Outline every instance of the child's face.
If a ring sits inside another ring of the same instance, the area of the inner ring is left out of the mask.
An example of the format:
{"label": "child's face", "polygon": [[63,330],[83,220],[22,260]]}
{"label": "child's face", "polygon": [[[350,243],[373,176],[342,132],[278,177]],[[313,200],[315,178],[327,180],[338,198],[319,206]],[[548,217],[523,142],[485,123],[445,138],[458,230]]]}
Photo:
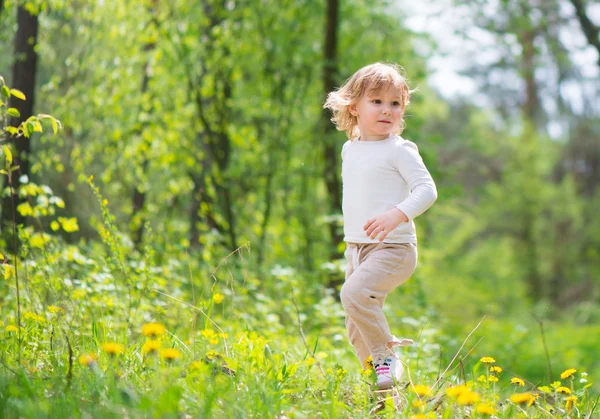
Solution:
{"label": "child's face", "polygon": [[349,109],[352,115],[356,116],[358,120],[358,127],[360,131],[362,141],[373,141],[385,139],[392,133],[398,132],[403,114],[401,92],[398,88],[391,86],[389,88],[367,94],[364,95],[355,105],[351,105]]}

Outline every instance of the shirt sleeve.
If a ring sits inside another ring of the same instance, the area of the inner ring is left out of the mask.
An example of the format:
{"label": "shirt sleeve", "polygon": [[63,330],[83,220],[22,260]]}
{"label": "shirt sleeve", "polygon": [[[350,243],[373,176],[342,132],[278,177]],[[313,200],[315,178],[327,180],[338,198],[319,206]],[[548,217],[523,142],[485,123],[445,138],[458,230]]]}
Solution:
{"label": "shirt sleeve", "polygon": [[406,214],[410,221],[424,212],[434,203],[437,198],[437,190],[435,184],[418,151],[418,147],[413,143],[409,141],[405,141],[399,146],[396,154],[395,163],[401,175],[407,183],[411,192],[404,201],[395,206]]}

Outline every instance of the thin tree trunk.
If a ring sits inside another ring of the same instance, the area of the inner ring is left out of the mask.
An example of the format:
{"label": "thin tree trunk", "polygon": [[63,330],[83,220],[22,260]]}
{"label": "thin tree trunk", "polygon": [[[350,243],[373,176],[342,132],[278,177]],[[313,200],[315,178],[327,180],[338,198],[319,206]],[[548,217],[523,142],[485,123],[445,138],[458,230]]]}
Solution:
{"label": "thin tree trunk", "polygon": [[[338,161],[339,149],[336,144],[334,134],[335,130],[329,119],[328,113],[323,110],[322,116],[325,133],[324,138],[324,176],[329,198],[329,214],[338,213],[341,211],[341,184],[338,173]],[[326,94],[335,88],[335,81],[337,78],[337,34],[339,23],[339,4],[338,0],[327,0],[327,13],[325,33],[325,38],[323,76],[323,87]],[[331,255],[332,258],[339,257],[337,250],[337,245],[342,239],[337,223],[333,222],[329,225],[330,229],[330,235],[333,243]]]}
{"label": "thin tree trunk", "polygon": [[589,18],[586,13],[584,2],[581,0],[571,0],[576,12],[577,17],[588,42],[591,45],[597,50],[598,56],[598,64],[600,67],[600,30]]}
{"label": "thin tree trunk", "polygon": [[[530,17],[530,8],[528,2],[524,1],[521,4],[523,14],[526,18],[523,31],[517,34],[522,49],[521,66],[521,74],[525,82],[525,97],[522,103],[522,109],[525,120],[525,126],[524,141],[538,141],[535,131],[529,132],[529,125],[537,126],[540,103],[537,83],[535,79],[535,65],[536,53],[534,41],[536,32]],[[537,215],[535,211],[536,205],[531,199],[535,200],[535,197],[524,197],[524,204],[520,237],[524,248],[526,276],[529,290],[529,294],[533,301],[539,301],[544,295],[543,283],[538,267],[539,259],[534,225],[535,226]]]}
{"label": "thin tree trunk", "polygon": [[[17,9],[17,30],[14,43],[15,57],[12,75],[12,88],[18,89],[25,94],[26,100],[11,98],[10,106],[16,108],[20,114],[20,118],[11,118],[10,124],[16,126],[33,115],[35,95],[35,84],[37,69],[37,54],[35,50],[38,34],[38,15],[32,15],[22,6]],[[21,137],[14,142],[16,152],[14,158],[14,164],[19,166],[18,174],[12,177],[12,182],[15,192],[15,207],[19,205],[21,201],[18,194],[19,186],[19,176],[24,175],[30,176],[30,138]],[[2,207],[1,224],[11,221],[12,208],[11,197],[3,198]],[[21,224],[26,220],[17,212],[16,217],[16,223]],[[5,176],[5,187],[8,183],[8,178]]]}
{"label": "thin tree trunk", "polygon": [[[143,212],[145,208],[145,204],[147,193],[136,185],[135,184],[132,202],[133,211],[132,214],[132,220],[136,219],[136,214]],[[152,71],[151,66],[152,58],[148,57],[143,70],[143,76],[141,88],[141,96],[143,97],[148,90]],[[139,218],[138,225],[131,225],[135,230],[133,236],[134,244],[136,248],[140,247],[142,242],[145,228],[144,223],[144,214]],[[156,15],[156,6],[157,0],[153,0],[150,7],[151,23],[158,27],[159,25]],[[142,178],[145,178],[149,165],[149,158],[145,155],[142,164]],[[156,42],[149,42],[144,45],[144,51],[149,55],[156,47]]]}

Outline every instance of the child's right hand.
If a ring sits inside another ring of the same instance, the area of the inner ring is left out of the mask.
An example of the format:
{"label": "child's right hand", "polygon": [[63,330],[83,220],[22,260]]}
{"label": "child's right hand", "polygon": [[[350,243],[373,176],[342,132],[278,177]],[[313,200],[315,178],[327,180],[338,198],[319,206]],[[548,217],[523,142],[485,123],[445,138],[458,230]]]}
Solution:
{"label": "child's right hand", "polygon": [[405,213],[396,207],[391,209],[367,221],[367,222],[363,228],[370,239],[374,240],[380,233],[379,242],[382,242],[387,236],[393,230],[401,223],[409,220]]}

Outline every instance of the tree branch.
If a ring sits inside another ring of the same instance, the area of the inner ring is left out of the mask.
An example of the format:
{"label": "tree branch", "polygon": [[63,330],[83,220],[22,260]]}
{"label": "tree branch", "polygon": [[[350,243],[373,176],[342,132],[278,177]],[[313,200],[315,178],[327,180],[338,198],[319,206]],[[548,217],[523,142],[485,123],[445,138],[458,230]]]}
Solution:
{"label": "tree branch", "polygon": [[571,2],[575,8],[576,14],[589,44],[593,46],[597,50],[598,54],[598,64],[600,67],[600,31],[598,27],[590,20],[586,13],[585,6],[582,0],[571,0]]}

